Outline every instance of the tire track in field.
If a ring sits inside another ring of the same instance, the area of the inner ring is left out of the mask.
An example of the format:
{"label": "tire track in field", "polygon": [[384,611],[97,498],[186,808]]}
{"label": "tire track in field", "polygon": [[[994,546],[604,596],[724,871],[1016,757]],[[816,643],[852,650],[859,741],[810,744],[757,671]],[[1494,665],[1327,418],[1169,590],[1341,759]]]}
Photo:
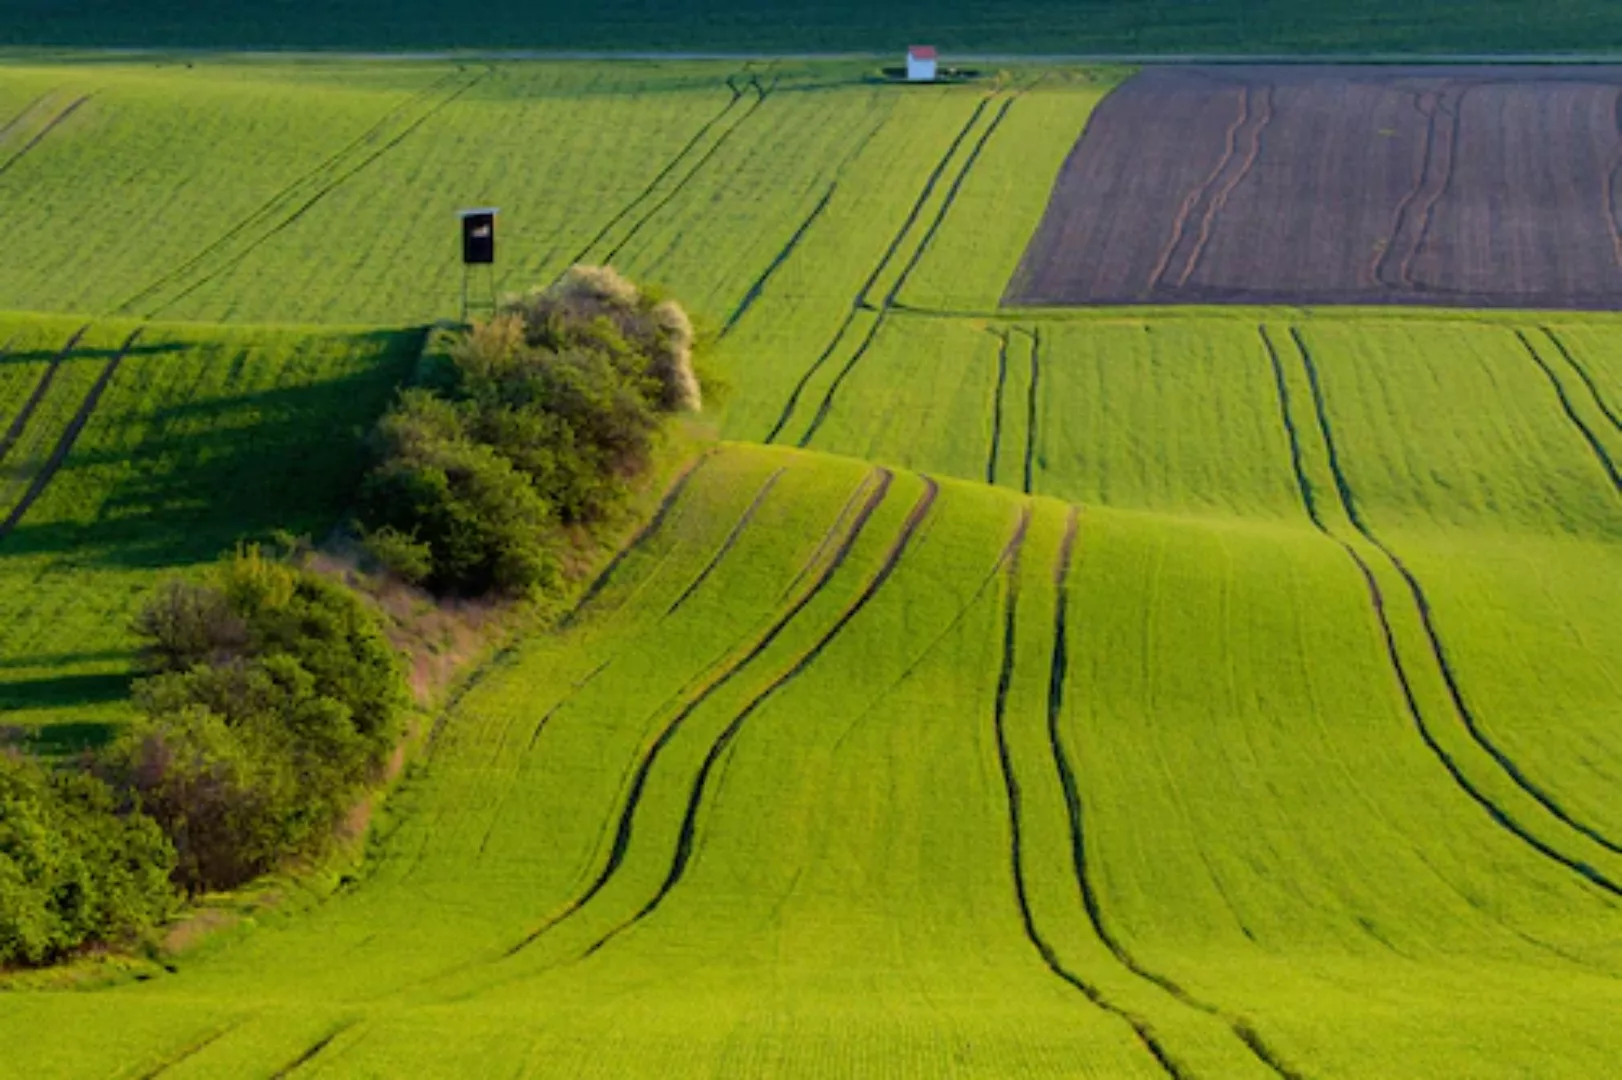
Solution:
{"label": "tire track in field", "polygon": [[1611,406],[1585,365],[1578,360],[1560,337],[1549,326],[1540,326],[1540,330],[1548,339],[1564,360],[1577,374],[1588,390],[1595,403],[1610,424],[1618,433],[1622,433],[1622,417]]}
{"label": "tire track in field", "polygon": [[[1491,817],[1495,823],[1545,857],[1566,867],[1608,894],[1622,899],[1622,886],[1585,861],[1564,854],[1531,833],[1468,778],[1455,759],[1438,741],[1420,706],[1390,618],[1386,597],[1370,564],[1350,542],[1329,529],[1315,505],[1310,484],[1302,470],[1296,478],[1315,528],[1346,552],[1363,577],[1382,635],[1390,664],[1417,732],[1457,785]],[[1384,556],[1407,584],[1454,708],[1472,738],[1520,788],[1561,821],[1605,847],[1616,850],[1609,841],[1578,823],[1534,787],[1528,788],[1519,769],[1487,739],[1467,707],[1432,621],[1428,599],[1407,567],[1363,525],[1340,463],[1316,369],[1296,327],[1290,330],[1312,391],[1318,427],[1324,442],[1337,496],[1354,530]],[[1293,464],[1301,470],[1298,435],[1292,421],[1286,424],[1291,439]],[[1280,365],[1275,368],[1281,395],[1281,406],[1289,416],[1289,400]],[[1270,337],[1263,330],[1262,337],[1275,364],[1280,364]]]}
{"label": "tire track in field", "polygon": [[1622,170],[1622,89],[1618,89],[1613,100],[1613,131],[1616,141],[1603,175],[1601,197],[1602,209],[1612,236],[1614,257],[1618,266],[1622,268],[1622,218],[1618,214],[1615,192],[1619,170]]}
{"label": "tire track in field", "polygon": [[1087,855],[1085,817],[1079,780],[1061,730],[1069,674],[1068,653],[1068,612],[1071,576],[1080,526],[1080,508],[1072,507],[1053,573],[1056,595],[1046,718],[1049,749],[1064,797],[1070,838],[1072,870],[1091,930],[1121,965],[1139,979],[1159,987],[1180,1003],[1222,1021],[1264,1067],[1285,1080],[1302,1080],[1303,1075],[1286,1064],[1248,1020],[1229,1015],[1215,1005],[1196,996],[1169,977],[1146,967],[1109,928],[1093,880]]}
{"label": "tire track in field", "polygon": [[838,188],[838,181],[831,182],[820,199],[764,270],[751,285],[740,302],[727,319],[718,337],[724,339],[729,335],[757,301],[775,275],[793,254],[799,245],[827,208]]}
{"label": "tire track in field", "polygon": [[139,1080],[153,1080],[200,1053],[241,1026],[240,1022],[227,1025],[188,1045],[167,1057],[148,1070],[140,1074]]}
{"label": "tire track in field", "polygon": [[691,169],[683,176],[634,223],[631,228],[601,259],[602,263],[612,265],[614,260],[651,221],[675,199],[722,148],[751,118],[765,102],[771,89],[761,84],[757,76],[751,75],[748,83],[754,92],[754,99],[742,112],[736,121],[725,129],[722,133],[695,161]]}
{"label": "tire track in field", "polygon": [[1440,130],[1446,132],[1446,137],[1438,144],[1443,153],[1427,159],[1426,182],[1430,179],[1429,167],[1436,159],[1441,161],[1437,166],[1439,179],[1422,198],[1416,231],[1412,242],[1398,267],[1398,287],[1418,289],[1413,279],[1413,264],[1427,243],[1437,207],[1451,185],[1461,125],[1464,99],[1471,87],[1457,88],[1451,109],[1447,108],[1446,97],[1449,88],[1445,86],[1438,96],[1435,108],[1441,114],[1449,118]]}
{"label": "tire track in field", "polygon": [[1178,287],[1185,286],[1197,268],[1212,237],[1216,221],[1234,191],[1250,175],[1261,153],[1264,132],[1273,119],[1274,87],[1269,83],[1261,85],[1261,108],[1253,126],[1248,129],[1249,147],[1239,165],[1227,182],[1212,195],[1203,214],[1195,243],[1177,280]]}
{"label": "tire track in field", "polygon": [[995,93],[989,93],[983,96],[930,173],[922,190],[915,200],[901,226],[860,288],[848,312],[828,344],[797,382],[782,412],[764,440],[768,444],[773,444],[796,410],[801,396],[811,380],[831,357],[859,314],[866,306],[866,297],[897,252],[914,225],[952,158],[984,113]]}
{"label": "tire track in field", "polygon": [[80,96],[73,100],[55,115],[18,150],[10,157],[0,164],[0,177],[6,173],[32,151],[59,126],[76,112],[94,96],[94,92]]}
{"label": "tire track in field", "polygon": [[0,437],[0,465],[4,462],[24,433],[31,419],[50,387],[59,369],[91,326],[87,323],[74,332],[60,350],[55,353],[19,412],[13,419],[4,435]]}
{"label": "tire track in field", "polygon": [[19,501],[0,524],[0,541],[8,537],[44,491],[64,462],[126,354],[142,331],[138,328],[131,332],[107,363],[60,437],[56,446]]}
{"label": "tire track in field", "polygon": [[1162,283],[1177,249],[1182,244],[1189,218],[1194,209],[1216,183],[1237,151],[1238,134],[1249,118],[1250,88],[1248,84],[1240,84],[1237,101],[1238,112],[1226,131],[1224,149],[1209,175],[1189,191],[1171,223],[1171,233],[1156,262],[1152,267],[1145,286],[1145,296],[1153,293]]}
{"label": "tire track in field", "polygon": [[[1527,355],[1546,377],[1557,397],[1562,410],[1570,424],[1579,432],[1596,459],[1608,475],[1614,489],[1622,495],[1622,472],[1604,444],[1578,413],[1564,385],[1549,365],[1536,350],[1523,331],[1517,328],[1513,333]],[[1622,847],[1616,847],[1617,852],[1622,853]]]}
{"label": "tire track in field", "polygon": [[1424,91],[1415,101],[1415,109],[1426,122],[1426,130],[1420,162],[1414,177],[1414,183],[1397,204],[1386,241],[1378,250],[1370,266],[1370,280],[1375,284],[1395,288],[1400,287],[1400,283],[1385,280],[1384,270],[1398,244],[1415,200],[1419,198],[1430,170],[1435,150],[1438,92]]}
{"label": "tire track in field", "polygon": [[654,738],[640,755],[629,780],[625,798],[620,810],[608,856],[588,887],[506,951],[500,959],[511,958],[582,909],[608,885],[623,863],[633,837],[635,816],[648,779],[661,754],[686,721],[706,701],[758,658],[821,592],[844,563],[876,511],[887,496],[895,474],[885,468],[831,558],[808,588],[735,660],[724,658],[693,685],[676,695],[676,700],[686,699],[660,728]]}
{"label": "tire track in field", "polygon": [[590,957],[618,936],[654,914],[683,878],[696,850],[697,819],[711,775],[747,720],[779,691],[806,670],[831,645],[890,579],[930,512],[940,491],[938,483],[925,475],[925,489],[913,507],[876,573],[855,600],[847,605],[830,628],[788,668],[745,704],[719,736],[712,742],[690,790],[676,848],[668,874],[652,898],[630,918],[611,929],[581,954],[579,959]]}
{"label": "tire track in field", "polygon": [[[1089,1002],[1127,1024],[1145,1051],[1153,1058],[1162,1072],[1175,1080],[1192,1080],[1192,1074],[1175,1060],[1146,1021],[1112,1001],[1101,989],[1067,967],[1037,926],[1025,879],[1021,789],[1014,768],[1007,733],[1007,700],[1012,684],[1016,655],[1021,549],[1032,511],[1027,506],[1005,565],[1007,578],[1003,625],[1002,655],[994,699],[992,723],[1008,814],[1010,864],[1015,900],[1025,937],[1051,973],[1085,996]],[[1064,543],[1067,552],[1074,531],[1067,531]]]}
{"label": "tire track in field", "polygon": [[664,617],[674,615],[698,591],[729,553],[751,521],[761,505],[787,470],[787,466],[779,468],[771,474],[724,539],[722,543],[699,573],[688,585],[674,602],[665,610]]}
{"label": "tire track in field", "polygon": [[0,141],[5,140],[10,133],[21,125],[26,118],[42,105],[55,93],[55,89],[45,91],[30,101],[16,114],[9,120],[0,125]]}
{"label": "tire track in field", "polygon": [[326,1050],[337,1039],[346,1032],[358,1025],[359,1019],[351,1019],[340,1024],[285,1065],[272,1074],[272,1080],[280,1080],[301,1070]]}
{"label": "tire track in field", "polygon": [[1039,409],[1040,354],[1041,346],[1040,330],[1021,330],[1031,341],[1029,384],[1027,394],[1027,421],[1026,442],[1023,461],[1023,492],[1030,495],[1033,490],[1035,455]]}
{"label": "tire track in field", "polygon": [[[444,110],[491,75],[495,69],[488,67],[457,85],[451,75],[407,103],[428,106],[414,116],[402,106],[314,170],[294,182],[190,260],[114,310],[120,313],[131,312],[135,305],[160,294],[166,285],[181,284],[180,289],[143,313],[148,319],[156,316],[246,260],[263,245],[293,225],[340,186],[390,152]],[[237,237],[247,237],[245,244],[209,265],[213,255],[225,251]],[[360,147],[384,139],[352,164],[348,161]],[[439,87],[448,80],[454,88],[447,94],[436,97]],[[307,196],[299,189],[309,182],[316,185]],[[187,280],[187,275],[201,267],[202,273]],[[397,130],[383,139],[389,128],[398,126]],[[410,120],[399,126],[399,121],[409,116]]]}
{"label": "tire track in field", "polygon": [[876,317],[864,338],[831,382],[808,428],[797,443],[800,448],[807,447],[830,413],[839,389],[863,358],[876,339],[905,284],[921,261],[929,246],[948,216],[961,189],[990,139],[994,135],[1021,92],[1017,91],[1004,100],[990,122],[983,130],[947,190],[944,198],[933,219],[893,283],[881,300]]}
{"label": "tire track in field", "polygon": [[1009,331],[989,331],[999,339],[996,377],[992,413],[992,428],[984,481],[989,485],[997,484],[997,469],[1001,438],[1003,404],[1008,366]]}

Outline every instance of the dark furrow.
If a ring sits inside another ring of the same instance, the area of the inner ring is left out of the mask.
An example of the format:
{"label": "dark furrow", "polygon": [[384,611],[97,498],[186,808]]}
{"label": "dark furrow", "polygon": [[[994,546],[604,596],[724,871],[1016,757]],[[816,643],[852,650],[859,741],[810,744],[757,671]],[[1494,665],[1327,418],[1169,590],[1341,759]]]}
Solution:
{"label": "dark furrow", "polygon": [[786,471],[786,467],[779,467],[766,481],[724,539],[722,543],[702,569],[664,613],[666,617],[674,614],[693,596],[725,558],[749,524],[760,506]]}
{"label": "dark furrow", "polygon": [[813,582],[736,661],[728,663],[723,660],[721,669],[699,684],[698,690],[667,720],[636,764],[618,819],[608,858],[588,887],[507,951],[502,959],[512,957],[580,910],[603,890],[623,863],[633,836],[635,817],[646,782],[662,752],[689,717],[714,694],[757,659],[820,593],[841,567],[890,489],[895,474],[886,469],[844,536],[833,557]]}
{"label": "dark furrow", "polygon": [[1567,363],[1584,383],[1596,405],[1613,428],[1622,434],[1622,417],[1611,406],[1585,365],[1581,363],[1551,328],[1543,325],[1540,329]]}
{"label": "dark furrow", "polygon": [[1273,116],[1273,99],[1274,89],[1271,84],[1263,84],[1261,91],[1261,110],[1255,125],[1250,131],[1250,146],[1237,171],[1209,200],[1193,247],[1177,282],[1178,286],[1184,286],[1196,270],[1213,234],[1216,221],[1232,194],[1252,171],[1261,153],[1263,135]]}
{"label": "dark furrow", "polygon": [[579,959],[591,956],[620,934],[652,915],[680,882],[690,864],[695,848],[697,818],[712,773],[746,721],[780,690],[810,666],[866,606],[889,579],[932,508],[940,487],[932,478],[924,477],[926,488],[910,512],[897,538],[890,547],[879,569],[861,593],[841,614],[831,627],[788,669],[748,702],[710,746],[690,791],[671,867],[664,881],[651,899],[629,919],[616,926],[584,951]]}
{"label": "dark furrow", "polygon": [[354,152],[375,139],[410,108],[430,98],[459,74],[459,70],[447,74],[388,110],[370,127],[316,165],[276,192],[251,212],[189,258],[157,278],[114,308],[114,312],[123,312],[160,291],[163,287],[180,278],[243,232],[273,215],[286,202],[294,197],[300,188],[340,164]]}
{"label": "dark furrow", "polygon": [[1039,330],[1024,331],[1031,340],[1029,381],[1027,396],[1027,426],[1023,465],[1023,491],[1029,495],[1033,489],[1035,453],[1039,411],[1040,355],[1041,340]]}
{"label": "dark furrow", "polygon": [[1054,571],[1056,594],[1047,712],[1047,739],[1066,805],[1073,872],[1091,929],[1121,965],[1137,977],[1159,987],[1181,1003],[1225,1022],[1263,1065],[1285,1080],[1301,1080],[1302,1075],[1286,1065],[1245,1020],[1228,1016],[1215,1005],[1193,995],[1174,980],[1143,965],[1109,929],[1093,882],[1086,850],[1085,818],[1077,773],[1066,746],[1061,728],[1068,675],[1068,616],[1069,582],[1079,530],[1080,509],[1072,507]]}
{"label": "dark furrow", "polygon": [[[1290,331],[1308,376],[1316,417],[1342,506],[1355,530],[1384,556],[1404,580],[1415,604],[1434,660],[1440,670],[1453,707],[1473,741],[1497,763],[1502,771],[1524,792],[1562,822],[1610,850],[1618,850],[1609,840],[1574,819],[1526,779],[1515,764],[1487,738],[1464,699],[1433,622],[1428,598],[1408,567],[1368,529],[1362,520],[1341,467],[1315,365],[1296,328]],[[1399,649],[1383,592],[1370,565],[1351,543],[1330,531],[1322,529],[1355,563],[1365,580],[1391,663],[1413,722],[1423,740],[1461,788],[1503,828],[1546,857],[1562,865],[1609,894],[1622,898],[1622,886],[1588,863],[1562,853],[1527,830],[1469,780],[1450,753],[1439,743],[1425,720]],[[1287,396],[1280,405],[1288,409]]]}
{"label": "dark furrow", "polygon": [[50,97],[54,90],[48,90],[30,101],[14,116],[0,127],[0,140],[4,140],[27,117]]}
{"label": "dark furrow", "polygon": [[883,481],[883,470],[874,468],[864,474],[862,479],[853,489],[833,521],[823,535],[814,551],[778,598],[779,603],[786,602],[813,572],[844,531],[846,523],[862,503],[871,484]]}
{"label": "dark furrow", "polygon": [[702,141],[707,134],[734,108],[745,92],[733,82],[737,75],[729,75],[724,82],[732,95],[726,104],[716,114],[706,121],[634,198],[620,208],[571,260],[570,266],[583,264],[597,245],[603,242],[616,226],[636,210],[681,163]]}
{"label": "dark furrow", "polygon": [[349,1020],[339,1025],[287,1064],[272,1074],[273,1080],[279,1080],[296,1072],[308,1064],[328,1048],[338,1037],[358,1024],[359,1020]]}
{"label": "dark furrow", "polygon": [[139,328],[129,335],[105,366],[61,436],[56,446],[17,504],[0,524],[0,540],[8,537],[49,484],[65,460],[127,352],[141,332]]}
{"label": "dark furrow", "polygon": [[[1372,283],[1396,288],[1400,284],[1384,281],[1384,270],[1404,231],[1412,205],[1421,193],[1430,170],[1435,145],[1438,95],[1427,91],[1416,100],[1415,108],[1426,121],[1426,132],[1420,164],[1413,185],[1398,203],[1393,215],[1392,224],[1386,244],[1377,253],[1370,268]],[[1423,103],[1428,100],[1428,110]]]}
{"label": "dark furrow", "polygon": [[1410,288],[1417,288],[1413,279],[1413,264],[1427,243],[1436,208],[1451,187],[1461,125],[1464,100],[1471,88],[1463,87],[1455,98],[1451,112],[1444,108],[1439,98],[1438,109],[1451,117],[1445,128],[1447,136],[1442,145],[1447,151],[1441,167],[1441,184],[1424,201],[1414,242],[1398,267],[1399,283]]}
{"label": "dark furrow", "polygon": [[71,102],[48,122],[14,154],[0,165],[0,176],[2,176],[34,149],[53,131],[88,101],[94,94],[86,94]]}
{"label": "dark furrow", "polygon": [[60,367],[88,330],[90,324],[85,324],[73,333],[63,347],[54,355],[19,412],[0,439],[0,464],[4,461],[23,434],[29,422],[53,381]]}
{"label": "dark furrow", "polygon": [[183,1048],[140,1075],[139,1080],[154,1080],[176,1066],[195,1056],[234,1030],[241,1025],[233,1023],[213,1032],[202,1039]]}
{"label": "dark furrow", "polygon": [[755,99],[743,111],[742,115],[731,125],[697,158],[690,170],[683,176],[634,223],[629,231],[608,252],[601,261],[610,265],[616,257],[641,231],[655,217],[678,196],[713,157],[749,120],[766,100],[767,92],[752,75],[750,80],[755,92]]}
{"label": "dark furrow", "polygon": [[1001,435],[1003,401],[1006,383],[1009,341],[1009,333],[1005,331],[993,331],[999,340],[997,360],[997,371],[992,412],[992,429],[986,467],[985,482],[991,485],[997,484],[997,469]]}
{"label": "dark furrow", "polygon": [[719,336],[725,339],[744,317],[763,293],[772,278],[787,261],[826,209],[839,186],[837,181],[833,181],[810,212],[767,266],[751,285],[738,305],[725,322]]}
{"label": "dark furrow", "polygon": [[147,317],[155,317],[221,275],[242,263],[263,245],[300,220],[305,214],[351,178],[384,156],[489,76],[494,69],[487,69],[452,92],[352,166],[340,172],[267,230],[211,270],[194,280],[174,295],[149,311]]}
{"label": "dark furrow", "polygon": [[993,727],[1008,813],[1010,845],[1010,866],[1016,903],[1025,936],[1050,972],[1084,995],[1093,1004],[1125,1022],[1165,1074],[1180,1080],[1192,1075],[1174,1060],[1145,1021],[1112,1002],[1100,989],[1069,969],[1037,927],[1023,870],[1022,794],[1014,769],[1007,734],[1007,700],[1015,667],[1017,618],[1019,595],[1020,550],[1031,515],[1028,508],[1022,519],[1012,556],[1007,561],[1007,596],[1004,608],[1003,649],[993,708]]}
{"label": "dark furrow", "polygon": [[1608,475],[1614,488],[1622,494],[1622,472],[1603,443],[1577,412],[1564,386],[1550,367],[1538,353],[1522,331],[1518,328],[1512,331],[1526,353],[1542,372],[1554,390],[1565,416],[1581,435],[1598,462]]}
{"label": "dark furrow", "polygon": [[1017,98],[1011,97],[1004,101],[995,115],[983,131],[954,178],[934,218],[880,303],[878,316],[862,342],[838,372],[829,386],[809,427],[796,445],[802,448],[806,447],[830,413],[838,390],[863,358],[874,341],[897,297],[926,252],[930,244],[948,216],[957,196],[981,153]]}
{"label": "dark furrow", "polygon": [[1226,168],[1237,148],[1237,135],[1249,116],[1249,84],[1239,86],[1238,113],[1227,129],[1224,149],[1211,173],[1188,193],[1173,219],[1171,235],[1149,274],[1145,288],[1145,294],[1153,292],[1162,282],[1177,248],[1182,244],[1189,215]]}
{"label": "dark furrow", "polygon": [[912,228],[949,162],[992,100],[992,95],[986,94],[980,101],[929,175],[922,190],[876,265],[862,285],[847,314],[827,346],[797,382],[782,412],[764,441],[769,444],[774,442],[791,417],[806,386],[832,355],[860,312],[866,305],[866,297]]}

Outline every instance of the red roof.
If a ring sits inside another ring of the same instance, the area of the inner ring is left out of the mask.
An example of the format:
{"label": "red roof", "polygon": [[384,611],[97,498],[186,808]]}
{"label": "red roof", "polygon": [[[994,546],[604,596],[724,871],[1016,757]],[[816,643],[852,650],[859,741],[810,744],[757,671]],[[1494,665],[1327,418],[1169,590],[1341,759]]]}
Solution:
{"label": "red roof", "polygon": [[911,46],[908,50],[908,55],[913,58],[922,60],[937,59],[937,51],[935,47],[931,46]]}

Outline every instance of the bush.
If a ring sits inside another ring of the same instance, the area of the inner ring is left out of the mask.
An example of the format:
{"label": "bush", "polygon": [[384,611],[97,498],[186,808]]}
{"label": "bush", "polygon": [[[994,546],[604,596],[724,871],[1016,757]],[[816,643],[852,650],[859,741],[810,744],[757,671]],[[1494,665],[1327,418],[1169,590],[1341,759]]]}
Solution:
{"label": "bush", "polygon": [[168,880],[176,854],[152,819],[117,808],[112,791],[96,777],[79,773],[51,773],[32,760],[17,754],[0,753],[0,964],[50,962],[90,942],[116,942],[134,937],[169,913],[174,901]]}

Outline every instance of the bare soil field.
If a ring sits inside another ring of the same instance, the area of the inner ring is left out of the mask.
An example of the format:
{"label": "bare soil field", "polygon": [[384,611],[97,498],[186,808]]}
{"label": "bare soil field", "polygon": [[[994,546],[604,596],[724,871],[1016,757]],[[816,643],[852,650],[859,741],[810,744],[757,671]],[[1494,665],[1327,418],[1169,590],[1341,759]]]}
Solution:
{"label": "bare soil field", "polygon": [[1009,304],[1223,303],[1412,304],[1467,307],[1622,309],[1622,225],[1616,188],[1622,160],[1622,67],[1544,67],[1249,66],[1149,69],[1129,80],[1101,103],[1063,168],[1043,220],[1003,298]]}

